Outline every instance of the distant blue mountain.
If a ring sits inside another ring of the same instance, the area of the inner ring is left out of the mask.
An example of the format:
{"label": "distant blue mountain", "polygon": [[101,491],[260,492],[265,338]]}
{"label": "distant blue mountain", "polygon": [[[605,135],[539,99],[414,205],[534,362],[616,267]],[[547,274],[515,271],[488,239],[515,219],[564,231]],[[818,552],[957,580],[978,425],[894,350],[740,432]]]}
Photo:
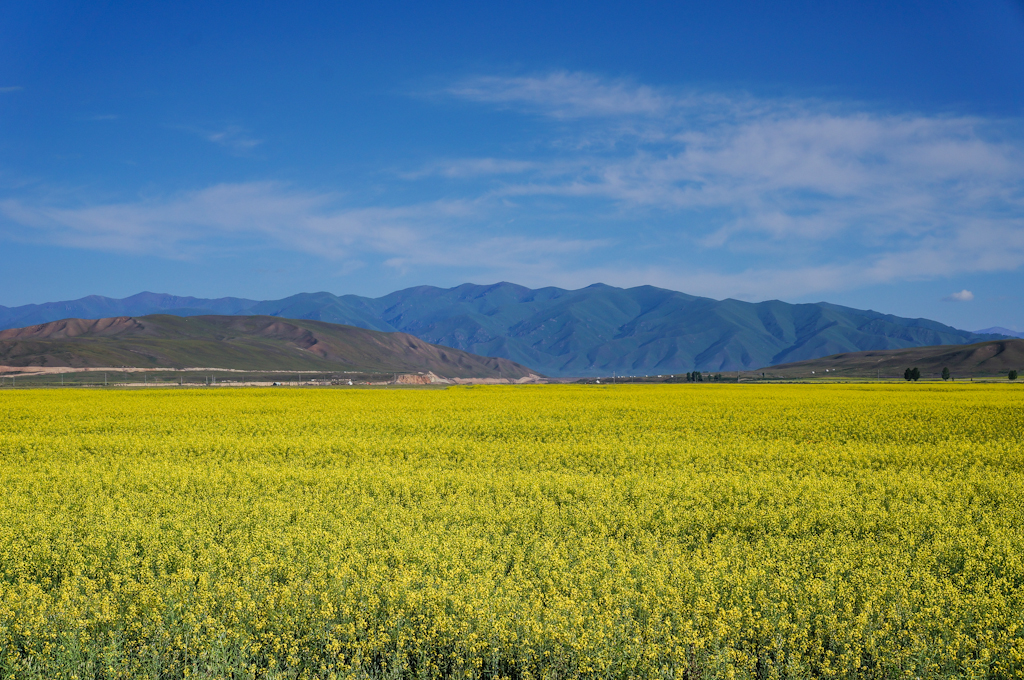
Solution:
{"label": "distant blue mountain", "polygon": [[531,289],[508,283],[484,286],[468,284],[449,289],[424,286],[406,289],[378,298],[322,293],[299,294],[277,301],[256,301],[238,298],[205,299],[146,293],[119,300],[93,296],[74,301],[0,309],[0,328],[22,327],[70,317],[87,319],[160,313],[190,316],[206,314],[249,315],[259,314],[344,324],[380,331],[402,331],[431,342],[487,356],[507,358],[551,376],[625,375],[743,370],[848,352],[973,343],[1002,338],[1004,333],[971,333],[925,319],[911,319],[823,303],[793,304],[776,301],[756,303],[705,298],[648,286],[625,289],[597,284],[576,291],[554,288]]}
{"label": "distant blue mountain", "polygon": [[95,319],[119,316],[137,316],[160,313],[182,316],[193,316],[207,314],[236,315],[258,303],[257,301],[234,298],[204,299],[143,292],[124,299],[115,299],[94,295],[71,301],[33,304],[10,308],[0,306],[0,330],[40,324],[67,318]]}
{"label": "distant blue mountain", "polygon": [[993,327],[973,332],[977,334],[995,334],[1018,338],[1024,338],[1024,332],[1015,331],[1002,327]]}

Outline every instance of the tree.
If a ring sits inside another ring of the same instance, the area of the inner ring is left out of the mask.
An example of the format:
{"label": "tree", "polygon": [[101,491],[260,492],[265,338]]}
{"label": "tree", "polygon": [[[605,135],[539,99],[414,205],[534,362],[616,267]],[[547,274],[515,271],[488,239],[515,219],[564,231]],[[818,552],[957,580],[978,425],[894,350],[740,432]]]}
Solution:
{"label": "tree", "polygon": [[1010,370],[1008,374],[1008,379],[1012,381],[1017,379],[1019,373],[1015,370]]}
{"label": "tree", "polygon": [[944,381],[949,380],[950,376],[950,372],[948,368],[949,367],[944,367],[942,370],[941,376]]}
{"label": "tree", "polygon": [[921,375],[920,370],[916,367],[911,369],[910,377],[914,381],[920,380]]}
{"label": "tree", "polygon": [[908,381],[912,380],[912,372],[910,368],[909,367],[905,370],[904,374],[904,378],[907,382]]}

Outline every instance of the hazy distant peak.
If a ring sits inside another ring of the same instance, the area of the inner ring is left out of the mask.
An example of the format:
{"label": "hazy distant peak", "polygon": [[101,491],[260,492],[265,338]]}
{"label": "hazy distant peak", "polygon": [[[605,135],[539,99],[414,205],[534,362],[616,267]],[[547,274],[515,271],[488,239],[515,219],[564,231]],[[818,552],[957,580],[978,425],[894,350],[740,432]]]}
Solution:
{"label": "hazy distant peak", "polygon": [[974,331],[973,332],[980,335],[991,334],[1001,335],[1018,338],[1024,338],[1024,332],[1011,330],[1003,327],[996,326],[982,330]]}

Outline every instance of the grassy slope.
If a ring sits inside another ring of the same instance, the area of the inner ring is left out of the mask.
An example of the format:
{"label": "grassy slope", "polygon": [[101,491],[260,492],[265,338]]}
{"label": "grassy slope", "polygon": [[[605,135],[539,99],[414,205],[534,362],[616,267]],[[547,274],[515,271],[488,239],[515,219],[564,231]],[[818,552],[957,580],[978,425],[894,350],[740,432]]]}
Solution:
{"label": "grassy slope", "polygon": [[512,378],[528,375],[531,370],[509,361],[476,356],[459,350],[431,345],[406,334],[381,332],[308,320],[290,320],[265,316],[200,316],[184,318],[164,314],[134,318],[126,317],[117,320],[55,322],[35,327],[0,332],[0,364],[16,366],[58,366],[81,367],[115,366],[180,368],[198,366],[255,370],[360,370],[394,372],[432,371],[444,377],[495,377],[499,375]]}
{"label": "grassy slope", "polygon": [[773,376],[790,377],[810,375],[812,370],[817,375],[823,375],[826,369],[840,377],[874,377],[878,375],[901,375],[906,368],[917,366],[925,377],[934,377],[940,374],[944,367],[948,367],[954,376],[1006,375],[1010,370],[1024,371],[1024,339],[1011,339],[956,346],[938,346],[839,354],[812,360],[769,367],[765,371]]}

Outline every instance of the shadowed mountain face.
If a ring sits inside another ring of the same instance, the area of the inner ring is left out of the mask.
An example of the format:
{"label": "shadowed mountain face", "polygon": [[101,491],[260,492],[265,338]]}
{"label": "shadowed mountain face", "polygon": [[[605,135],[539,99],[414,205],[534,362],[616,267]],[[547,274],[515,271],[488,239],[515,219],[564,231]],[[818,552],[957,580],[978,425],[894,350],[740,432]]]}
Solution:
{"label": "shadowed mountain face", "polygon": [[292,320],[266,316],[193,316],[153,315],[149,316],[104,318],[97,320],[67,319],[29,327],[0,331],[0,364],[5,366],[182,368],[189,367],[210,367],[249,370],[296,370],[327,371],[350,370],[405,373],[431,371],[441,377],[478,378],[518,378],[527,376],[533,371],[505,359],[482,357],[451,348],[432,345],[408,334],[381,332],[308,320]]}
{"label": "shadowed mountain face", "polygon": [[918,367],[925,378],[939,378],[943,368],[948,368],[953,378],[977,376],[995,376],[1005,378],[1011,369],[1024,373],[1024,339],[1004,339],[954,347],[944,346],[920,347],[892,350],[847,353],[765,368],[765,373],[770,377],[794,378],[815,376],[824,377],[831,375],[838,377],[900,377],[906,368]]}
{"label": "shadowed mountain face", "polygon": [[966,332],[926,319],[910,319],[823,303],[793,305],[778,301],[755,303],[704,298],[648,286],[624,289],[597,284],[575,291],[556,288],[531,289],[507,283],[486,286],[467,284],[448,289],[425,286],[402,290],[379,298],[324,293],[302,294],[275,301],[256,302],[234,298],[207,300],[142,293],[122,301],[92,297],[73,302],[0,309],[0,327],[28,325],[19,320],[31,316],[36,323],[72,316],[108,316],[112,315],[81,313],[88,308],[111,310],[122,304],[138,311],[117,314],[146,314],[145,305],[164,305],[156,310],[184,316],[195,313],[254,314],[346,324],[374,330],[404,332],[430,342],[486,356],[507,358],[548,375],[573,376],[668,373],[742,370],[847,352],[972,343],[1002,337]]}

